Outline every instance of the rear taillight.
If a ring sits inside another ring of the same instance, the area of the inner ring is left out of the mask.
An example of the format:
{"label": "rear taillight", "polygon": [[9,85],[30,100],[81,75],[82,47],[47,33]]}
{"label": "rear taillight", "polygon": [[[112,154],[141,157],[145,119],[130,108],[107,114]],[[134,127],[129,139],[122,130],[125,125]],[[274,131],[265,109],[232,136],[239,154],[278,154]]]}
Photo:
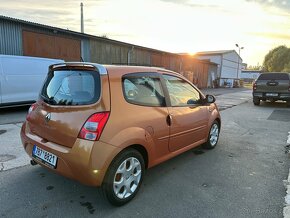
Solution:
{"label": "rear taillight", "polygon": [[253,84],[253,90],[256,90],[257,88],[257,83],[255,81]]}
{"label": "rear taillight", "polygon": [[36,103],[35,103],[31,105],[28,111],[28,113],[26,117],[26,119],[28,119],[32,111],[34,111],[36,109],[37,105]]}
{"label": "rear taillight", "polygon": [[81,130],[78,137],[82,139],[91,140],[91,141],[95,141],[99,140],[100,137],[104,128],[109,117],[110,112],[100,112],[102,113],[98,113],[91,115],[87,121],[86,121]]}

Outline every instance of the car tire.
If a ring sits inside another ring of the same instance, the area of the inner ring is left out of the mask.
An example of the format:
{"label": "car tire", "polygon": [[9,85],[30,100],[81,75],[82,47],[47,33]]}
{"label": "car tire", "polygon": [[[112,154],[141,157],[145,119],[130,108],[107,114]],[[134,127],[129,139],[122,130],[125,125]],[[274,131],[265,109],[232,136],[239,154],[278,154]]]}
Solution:
{"label": "car tire", "polygon": [[203,144],[203,148],[207,149],[211,149],[215,148],[218,142],[220,130],[220,126],[218,122],[215,120],[211,126],[211,127],[209,131],[207,142]]}
{"label": "car tire", "polygon": [[254,97],[253,100],[254,105],[258,106],[259,104],[260,106],[260,99],[256,97]]}
{"label": "car tire", "polygon": [[286,107],[290,107],[290,101],[286,101]]}
{"label": "car tire", "polygon": [[144,174],[145,168],[144,158],[137,150],[133,149],[128,149],[118,154],[112,162],[107,172],[103,183],[101,188],[104,195],[111,204],[115,206],[121,206],[127,203],[133,199],[137,193],[141,186]]}

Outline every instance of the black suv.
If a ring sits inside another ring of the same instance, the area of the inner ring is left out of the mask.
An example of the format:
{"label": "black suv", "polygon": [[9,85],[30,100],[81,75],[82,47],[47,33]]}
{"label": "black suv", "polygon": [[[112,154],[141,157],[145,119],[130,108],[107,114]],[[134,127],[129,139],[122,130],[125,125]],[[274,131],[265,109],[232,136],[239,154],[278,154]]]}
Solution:
{"label": "black suv", "polygon": [[290,74],[288,73],[262,73],[254,83],[253,86],[253,101],[254,105],[259,105],[261,100],[265,101],[268,100],[272,102],[274,102],[278,100],[282,100],[287,102],[287,106],[290,107]]}

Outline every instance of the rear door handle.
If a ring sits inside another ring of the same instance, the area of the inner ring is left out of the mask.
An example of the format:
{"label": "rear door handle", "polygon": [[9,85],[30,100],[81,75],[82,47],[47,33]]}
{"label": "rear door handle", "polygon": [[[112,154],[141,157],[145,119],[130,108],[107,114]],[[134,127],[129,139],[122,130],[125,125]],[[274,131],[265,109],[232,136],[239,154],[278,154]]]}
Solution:
{"label": "rear door handle", "polygon": [[166,119],[167,125],[170,126],[172,125],[172,116],[173,115],[169,114]]}

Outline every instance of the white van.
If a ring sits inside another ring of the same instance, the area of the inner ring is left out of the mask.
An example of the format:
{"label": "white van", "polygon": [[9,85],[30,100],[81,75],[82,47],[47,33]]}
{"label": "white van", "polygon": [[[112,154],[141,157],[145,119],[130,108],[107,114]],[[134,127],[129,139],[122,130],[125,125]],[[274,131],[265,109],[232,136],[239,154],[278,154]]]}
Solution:
{"label": "white van", "polygon": [[14,106],[18,105],[29,104],[37,100],[40,90],[48,72],[49,65],[64,62],[63,60],[55,59],[40,58],[32,57],[22,56],[0,55],[0,107]]}

